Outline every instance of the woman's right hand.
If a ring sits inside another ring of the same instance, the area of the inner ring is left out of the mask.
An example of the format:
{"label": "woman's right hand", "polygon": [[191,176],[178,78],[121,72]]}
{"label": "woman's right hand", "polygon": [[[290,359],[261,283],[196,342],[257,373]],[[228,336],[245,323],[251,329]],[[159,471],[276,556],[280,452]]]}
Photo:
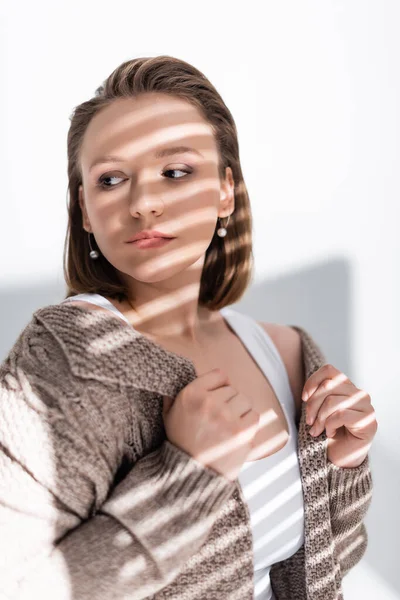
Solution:
{"label": "woman's right hand", "polygon": [[241,468],[252,448],[252,442],[259,425],[260,414],[253,410],[250,400],[231,386],[227,375],[218,368],[199,376],[182,389],[175,399],[163,397],[163,418],[167,437],[169,441],[182,449],[204,465],[212,468],[232,481],[237,477]]}

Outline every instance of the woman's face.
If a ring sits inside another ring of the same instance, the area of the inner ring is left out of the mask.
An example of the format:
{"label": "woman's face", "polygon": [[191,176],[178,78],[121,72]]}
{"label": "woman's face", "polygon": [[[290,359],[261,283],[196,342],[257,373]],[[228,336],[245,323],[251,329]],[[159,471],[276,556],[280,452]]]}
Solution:
{"label": "woman's face", "polygon": [[[86,130],[81,151],[82,184],[79,189],[79,200],[83,215],[84,229],[93,232],[100,251],[117,270],[125,281],[157,282],[176,276],[190,267],[199,267],[199,278],[207,249],[214,234],[218,215],[224,217],[234,211],[233,179],[231,168],[226,168],[226,180],[220,180],[218,169],[218,153],[211,127],[194,106],[182,99],[152,92],[133,99],[118,99],[94,117]],[[175,238],[163,246],[155,248],[139,248],[126,240],[145,229],[154,229]],[[172,154],[171,147],[180,149]]]}

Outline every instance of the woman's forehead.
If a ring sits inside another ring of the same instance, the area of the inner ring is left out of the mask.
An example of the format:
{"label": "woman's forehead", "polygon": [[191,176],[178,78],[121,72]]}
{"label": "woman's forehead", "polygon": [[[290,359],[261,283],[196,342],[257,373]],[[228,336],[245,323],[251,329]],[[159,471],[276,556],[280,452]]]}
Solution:
{"label": "woman's forehead", "polygon": [[[157,158],[163,155],[167,155],[170,148],[191,148],[201,156],[202,152],[216,152],[216,147],[211,125],[205,120],[197,109],[186,101],[175,97],[169,98],[164,94],[162,99],[158,98],[156,103],[152,102],[152,98],[147,95],[146,99],[118,99],[105,109],[101,110],[92,120],[86,130],[81,150],[82,166],[89,171],[104,158],[120,157],[124,160],[138,158],[144,155]],[[107,162],[116,162],[112,158]]]}

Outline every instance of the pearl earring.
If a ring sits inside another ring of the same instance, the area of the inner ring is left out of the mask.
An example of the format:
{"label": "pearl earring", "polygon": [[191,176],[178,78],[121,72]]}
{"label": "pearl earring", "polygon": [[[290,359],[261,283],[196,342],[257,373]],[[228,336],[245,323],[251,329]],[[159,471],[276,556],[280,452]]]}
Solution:
{"label": "pearl earring", "polygon": [[89,256],[90,254],[90,258],[95,259],[96,259],[100,256],[99,255],[98,251],[92,249],[91,243],[90,240],[90,232],[88,232],[89,244],[91,250]]}
{"label": "pearl earring", "polygon": [[[220,237],[225,237],[227,234],[227,229],[225,228],[228,226],[230,218],[230,214],[228,217],[228,220],[226,224],[226,227],[221,227],[217,230],[217,235]],[[221,219],[218,216],[219,220]]]}

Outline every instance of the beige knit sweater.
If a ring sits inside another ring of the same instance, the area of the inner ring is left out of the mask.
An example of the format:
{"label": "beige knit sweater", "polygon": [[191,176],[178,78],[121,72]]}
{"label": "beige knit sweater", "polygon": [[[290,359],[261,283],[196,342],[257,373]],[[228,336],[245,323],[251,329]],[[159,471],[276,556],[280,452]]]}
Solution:
{"label": "beige knit sweater", "polygon": [[[161,347],[133,329],[112,313],[66,303],[47,306],[36,311],[0,367],[0,598],[24,600],[139,600],[144,598],[183,600],[249,600],[253,598],[253,562],[250,517],[238,480],[231,482],[209,467],[205,467],[166,439],[162,416],[162,395],[174,396],[197,376],[192,362]],[[270,577],[277,600],[342,600],[341,579],[365,553],[368,538],[363,520],[371,501],[372,481],[368,456],[359,468],[340,468],[327,461],[325,432],[316,438],[309,436],[303,410],[299,425],[298,449],[305,508],[305,543],[292,557],[272,566]],[[301,333],[306,378],[327,361],[306,330],[294,326]]]}

